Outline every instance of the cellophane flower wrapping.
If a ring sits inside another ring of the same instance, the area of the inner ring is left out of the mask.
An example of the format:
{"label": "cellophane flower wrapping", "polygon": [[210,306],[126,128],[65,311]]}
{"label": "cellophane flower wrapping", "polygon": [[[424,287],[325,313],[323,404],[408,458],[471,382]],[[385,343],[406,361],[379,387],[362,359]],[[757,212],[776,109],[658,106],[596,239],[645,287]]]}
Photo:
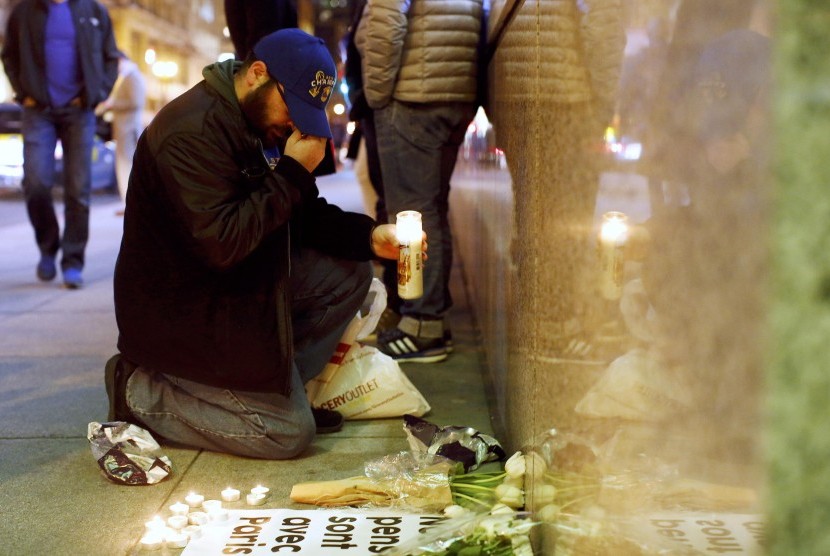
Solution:
{"label": "cellophane flower wrapping", "polygon": [[411,451],[417,453],[422,453],[441,456],[462,464],[465,472],[472,471],[484,463],[504,460],[506,456],[504,449],[496,439],[479,431],[472,427],[455,425],[439,426],[413,415],[408,414],[403,416],[404,422],[404,428]]}
{"label": "cellophane flower wrapping", "polygon": [[93,456],[106,477],[116,483],[133,486],[155,484],[168,477],[172,470],[172,462],[167,456],[162,454],[158,443],[147,430],[126,422],[117,421],[103,423],[93,422],[89,423],[87,436],[90,443]]}

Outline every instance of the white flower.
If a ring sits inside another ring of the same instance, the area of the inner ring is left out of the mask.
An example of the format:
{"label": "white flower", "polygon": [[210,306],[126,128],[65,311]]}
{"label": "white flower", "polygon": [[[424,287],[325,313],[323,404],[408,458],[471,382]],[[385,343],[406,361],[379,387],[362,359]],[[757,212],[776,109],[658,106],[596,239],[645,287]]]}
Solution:
{"label": "white flower", "polygon": [[524,476],[514,477],[506,476],[501,484],[512,486],[520,489],[524,490]]}
{"label": "white flower", "polygon": [[511,538],[511,546],[514,556],[533,556],[533,550],[528,536],[524,535],[516,536]]}
{"label": "white flower", "polygon": [[521,508],[524,504],[524,493],[520,488],[507,484],[502,484],[495,488],[495,495],[498,501],[512,508]]}
{"label": "white flower", "polygon": [[525,458],[520,451],[513,454],[506,462],[504,468],[508,476],[512,478],[519,478],[524,476],[526,469],[526,465]]}
{"label": "white flower", "polygon": [[552,523],[556,521],[560,513],[560,506],[553,504],[548,504],[540,509],[536,514],[536,517],[541,521],[545,522]]}
{"label": "white flower", "polygon": [[506,514],[514,514],[516,510],[502,503],[497,503],[491,508],[490,513],[491,515]]}
{"label": "white flower", "polygon": [[557,493],[557,490],[555,486],[547,484],[538,484],[533,486],[532,495],[532,502],[534,507],[543,507],[546,505],[553,503]]}
{"label": "white flower", "polygon": [[459,505],[451,505],[444,508],[443,512],[447,517],[452,518],[461,518],[474,513],[469,510]]}

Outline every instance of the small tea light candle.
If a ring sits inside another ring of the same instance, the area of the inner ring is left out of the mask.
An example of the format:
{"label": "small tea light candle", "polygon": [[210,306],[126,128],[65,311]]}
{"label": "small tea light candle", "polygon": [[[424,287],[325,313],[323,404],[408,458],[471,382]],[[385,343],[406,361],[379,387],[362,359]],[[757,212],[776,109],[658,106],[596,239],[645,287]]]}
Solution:
{"label": "small tea light candle", "polygon": [[187,534],[183,532],[175,532],[166,536],[166,543],[168,548],[184,548],[187,546],[189,538]]}
{"label": "small tea light candle", "polygon": [[211,522],[222,522],[227,521],[229,517],[229,511],[223,508],[217,508],[209,511],[208,515]]}
{"label": "small tea light candle", "polygon": [[253,494],[262,494],[262,495],[267,497],[270,493],[270,489],[267,487],[259,485],[255,486],[257,487],[252,488],[250,492]]}
{"label": "small tea light candle", "polygon": [[188,537],[191,540],[200,538],[202,535],[202,528],[198,525],[189,525],[182,530]]}
{"label": "small tea light candle", "polygon": [[252,493],[247,494],[246,499],[247,504],[252,506],[256,506],[263,505],[265,502],[266,497],[264,494],[251,492]]}
{"label": "small tea light candle", "polygon": [[211,500],[205,500],[202,504],[203,509],[208,512],[218,509],[222,509],[222,501],[213,499]]}
{"label": "small tea light candle", "polygon": [[179,530],[183,528],[188,525],[189,521],[188,516],[184,515],[174,515],[169,517],[167,521],[167,525],[171,528],[175,530]]}
{"label": "small tea light candle", "polygon": [[185,501],[189,507],[194,508],[201,507],[204,501],[204,496],[196,493],[191,492],[185,497]]}
{"label": "small tea light candle", "polygon": [[149,521],[145,522],[145,533],[149,535],[154,533],[158,533],[166,527],[165,521],[158,515],[156,515]]}
{"label": "small tea light candle", "polygon": [[241,496],[240,490],[229,487],[221,491],[221,497],[223,501],[230,502],[234,502],[240,500],[240,494]]}
{"label": "small tea light candle", "polygon": [[157,532],[148,533],[143,536],[140,541],[140,545],[143,550],[152,551],[159,550],[164,543],[164,539],[163,535]]}
{"label": "small tea light candle", "polygon": [[188,515],[188,520],[191,525],[199,526],[207,524],[209,520],[208,514],[204,512],[193,512]]}
{"label": "small tea light candle", "polygon": [[186,515],[190,509],[190,505],[179,502],[176,502],[169,507],[169,509],[173,515],[177,516]]}

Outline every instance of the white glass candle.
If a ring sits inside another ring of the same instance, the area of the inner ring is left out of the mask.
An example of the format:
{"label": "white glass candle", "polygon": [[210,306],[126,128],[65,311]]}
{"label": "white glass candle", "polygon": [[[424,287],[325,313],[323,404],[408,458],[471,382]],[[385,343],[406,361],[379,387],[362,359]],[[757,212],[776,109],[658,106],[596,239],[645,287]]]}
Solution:
{"label": "white glass candle", "polygon": [[190,505],[179,502],[176,502],[169,507],[169,509],[173,515],[187,515],[190,509]]}
{"label": "white glass candle", "polygon": [[252,506],[256,506],[261,505],[265,503],[265,498],[266,498],[264,494],[251,492],[251,493],[247,494],[246,499],[247,504]]}
{"label": "white glass candle", "polygon": [[624,213],[613,211],[604,213],[600,230],[598,247],[600,263],[600,292],[605,299],[616,300],[621,297],[623,286],[624,250],[628,235],[627,217]]}
{"label": "white glass candle", "polygon": [[403,211],[396,214],[396,233],[399,245],[398,274],[398,294],[401,299],[413,299],[420,298],[423,294],[422,218],[420,213],[416,211]]}
{"label": "white glass candle", "polygon": [[197,508],[201,507],[204,501],[204,496],[196,493],[190,492],[185,498],[185,502],[192,508]]}
{"label": "white glass candle", "polygon": [[223,501],[228,502],[234,502],[240,500],[240,490],[229,487],[221,491],[221,497]]}

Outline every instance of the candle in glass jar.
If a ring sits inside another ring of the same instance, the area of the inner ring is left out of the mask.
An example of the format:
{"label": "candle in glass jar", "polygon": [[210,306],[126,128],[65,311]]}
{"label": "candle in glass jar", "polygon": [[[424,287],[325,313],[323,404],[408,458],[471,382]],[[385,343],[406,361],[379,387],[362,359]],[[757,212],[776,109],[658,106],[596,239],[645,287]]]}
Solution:
{"label": "candle in glass jar", "polygon": [[620,212],[612,211],[604,213],[599,236],[600,282],[600,292],[605,299],[616,300],[622,296],[624,261],[624,250],[628,234],[627,216]]}
{"label": "candle in glass jar", "polygon": [[399,245],[398,274],[398,294],[401,299],[413,299],[420,298],[423,294],[423,283],[422,222],[421,213],[410,210],[397,213],[396,218],[396,233]]}

